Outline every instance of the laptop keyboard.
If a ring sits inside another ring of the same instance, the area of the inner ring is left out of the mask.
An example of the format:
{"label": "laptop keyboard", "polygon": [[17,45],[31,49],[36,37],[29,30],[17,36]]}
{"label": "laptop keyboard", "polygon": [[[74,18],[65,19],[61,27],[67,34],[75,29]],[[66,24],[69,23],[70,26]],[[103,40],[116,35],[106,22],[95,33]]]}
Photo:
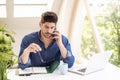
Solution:
{"label": "laptop keyboard", "polygon": [[77,71],[84,72],[85,72],[87,68],[83,68]]}

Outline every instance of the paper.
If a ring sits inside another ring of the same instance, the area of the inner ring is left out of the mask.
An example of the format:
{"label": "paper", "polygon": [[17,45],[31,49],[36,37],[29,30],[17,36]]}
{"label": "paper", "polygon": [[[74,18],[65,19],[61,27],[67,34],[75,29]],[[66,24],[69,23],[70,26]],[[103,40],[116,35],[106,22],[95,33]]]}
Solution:
{"label": "paper", "polygon": [[45,73],[43,74],[47,73],[47,71],[45,67],[29,67],[31,68],[27,68],[23,70],[21,69],[19,69],[19,75],[22,76],[28,76],[32,74],[40,74]]}
{"label": "paper", "polygon": [[47,71],[45,67],[34,67],[33,70],[32,74],[33,73],[47,73]]}

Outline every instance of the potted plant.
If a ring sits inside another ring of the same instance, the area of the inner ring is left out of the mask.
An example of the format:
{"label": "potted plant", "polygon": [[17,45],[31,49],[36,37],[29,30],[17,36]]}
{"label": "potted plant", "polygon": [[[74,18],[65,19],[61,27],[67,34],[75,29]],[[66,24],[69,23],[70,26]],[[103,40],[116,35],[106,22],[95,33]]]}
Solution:
{"label": "potted plant", "polygon": [[16,33],[13,31],[5,28],[6,24],[2,24],[1,26],[0,24],[0,80],[7,80],[7,74],[6,69],[12,67],[12,66],[15,62],[15,60],[13,60],[17,57],[12,50],[12,43],[16,42],[15,41],[13,35]]}

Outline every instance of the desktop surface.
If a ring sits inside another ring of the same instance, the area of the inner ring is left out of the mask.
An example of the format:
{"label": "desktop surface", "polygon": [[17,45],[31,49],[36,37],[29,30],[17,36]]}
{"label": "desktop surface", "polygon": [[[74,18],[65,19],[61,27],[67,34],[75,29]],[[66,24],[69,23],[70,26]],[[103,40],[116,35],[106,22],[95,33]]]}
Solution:
{"label": "desktop surface", "polygon": [[56,70],[54,73],[46,74],[35,74],[28,76],[20,76],[16,75],[16,69],[12,69],[8,71],[10,71],[8,74],[8,79],[11,80],[120,80],[120,75],[119,77],[120,73],[120,68],[117,67],[109,63],[108,63],[106,67],[105,68],[105,69],[99,71],[86,75],[85,76],[69,72],[66,72],[68,73],[64,75],[60,74],[60,72]]}

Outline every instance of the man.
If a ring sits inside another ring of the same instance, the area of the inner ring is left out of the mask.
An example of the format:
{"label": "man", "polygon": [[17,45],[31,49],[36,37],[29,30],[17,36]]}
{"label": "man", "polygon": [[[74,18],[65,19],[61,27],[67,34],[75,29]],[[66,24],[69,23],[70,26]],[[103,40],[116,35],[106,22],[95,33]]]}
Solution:
{"label": "man", "polygon": [[44,67],[48,66],[54,62],[56,60],[63,60],[64,63],[68,63],[68,67],[71,68],[74,62],[74,56],[72,54],[71,47],[69,42],[67,38],[61,34],[60,33],[57,29],[56,31],[56,24],[58,20],[58,16],[53,12],[46,12],[41,15],[41,20],[39,24],[40,30],[41,31],[35,32],[34,32],[25,36],[22,41],[21,46],[19,57],[19,67],[22,69],[24,69],[28,67]]}

